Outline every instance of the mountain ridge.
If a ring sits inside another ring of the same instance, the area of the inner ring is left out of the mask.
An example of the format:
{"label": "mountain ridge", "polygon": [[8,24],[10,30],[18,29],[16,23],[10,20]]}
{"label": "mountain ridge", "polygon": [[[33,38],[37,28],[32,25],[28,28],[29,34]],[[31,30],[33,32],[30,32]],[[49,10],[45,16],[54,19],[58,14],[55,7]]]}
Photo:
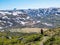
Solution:
{"label": "mountain ridge", "polygon": [[57,26],[60,26],[60,8],[40,8],[38,9],[23,9],[15,10],[17,9],[13,10],[0,10],[0,29],[4,28],[13,27],[35,27],[42,28],[46,27],[49,28],[53,28]]}

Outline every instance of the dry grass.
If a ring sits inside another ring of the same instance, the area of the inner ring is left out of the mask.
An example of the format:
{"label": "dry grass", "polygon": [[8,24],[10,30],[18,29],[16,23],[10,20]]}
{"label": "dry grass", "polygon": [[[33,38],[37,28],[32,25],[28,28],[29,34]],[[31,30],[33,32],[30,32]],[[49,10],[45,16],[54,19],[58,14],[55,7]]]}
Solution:
{"label": "dry grass", "polygon": [[[16,29],[11,29],[13,33],[14,32],[19,32],[30,33],[35,32],[40,33],[41,28],[22,28],[23,29],[18,28]],[[44,31],[49,30],[46,28],[42,28]]]}

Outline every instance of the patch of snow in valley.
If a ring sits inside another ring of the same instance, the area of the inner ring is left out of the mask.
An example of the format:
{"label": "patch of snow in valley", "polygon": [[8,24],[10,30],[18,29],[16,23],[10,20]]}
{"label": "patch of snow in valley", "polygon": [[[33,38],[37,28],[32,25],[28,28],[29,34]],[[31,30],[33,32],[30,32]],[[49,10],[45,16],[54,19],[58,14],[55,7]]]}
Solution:
{"label": "patch of snow in valley", "polygon": [[3,16],[4,15],[6,14],[4,12],[0,12]]}
{"label": "patch of snow in valley", "polygon": [[9,19],[7,18],[9,17],[6,16],[2,17],[2,19],[7,19],[5,18]]}
{"label": "patch of snow in valley", "polygon": [[46,23],[41,23],[48,26],[54,26],[52,24]]}
{"label": "patch of snow in valley", "polygon": [[37,16],[41,17],[40,13],[39,15],[38,13]]}
{"label": "patch of snow in valley", "polygon": [[28,15],[26,19],[29,19],[30,17]]}
{"label": "patch of snow in valley", "polygon": [[16,16],[17,14],[17,12],[13,12],[13,15]]}
{"label": "patch of snow in valley", "polygon": [[24,25],[25,25],[25,22],[21,21],[21,24]]}
{"label": "patch of snow in valley", "polygon": [[8,26],[12,26],[14,24],[8,21],[7,23],[11,24]]}
{"label": "patch of snow in valley", "polygon": [[40,23],[42,21],[37,21],[37,23]]}
{"label": "patch of snow in valley", "polygon": [[0,29],[3,29],[3,27],[0,27]]}

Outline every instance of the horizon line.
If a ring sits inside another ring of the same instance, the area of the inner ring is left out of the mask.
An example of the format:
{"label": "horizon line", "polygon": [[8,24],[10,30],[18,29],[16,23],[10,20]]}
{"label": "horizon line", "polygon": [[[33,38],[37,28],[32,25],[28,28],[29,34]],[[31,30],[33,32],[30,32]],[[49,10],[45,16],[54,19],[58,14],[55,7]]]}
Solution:
{"label": "horizon line", "polygon": [[26,9],[39,9],[50,8],[60,8],[60,7],[41,7],[39,8],[18,8],[6,9],[0,9],[1,10],[12,10],[17,9],[15,10]]}

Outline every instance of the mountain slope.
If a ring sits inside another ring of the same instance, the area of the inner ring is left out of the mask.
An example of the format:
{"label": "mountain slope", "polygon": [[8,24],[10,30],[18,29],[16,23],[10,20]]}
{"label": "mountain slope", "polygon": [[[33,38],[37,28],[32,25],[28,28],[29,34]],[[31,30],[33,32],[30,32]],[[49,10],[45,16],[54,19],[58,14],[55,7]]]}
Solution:
{"label": "mountain slope", "polygon": [[60,26],[60,8],[42,8],[38,9],[27,9],[13,10],[0,10],[0,29],[10,27],[39,27],[42,28],[40,27],[45,28],[43,27],[49,28],[53,28],[57,26]]}

